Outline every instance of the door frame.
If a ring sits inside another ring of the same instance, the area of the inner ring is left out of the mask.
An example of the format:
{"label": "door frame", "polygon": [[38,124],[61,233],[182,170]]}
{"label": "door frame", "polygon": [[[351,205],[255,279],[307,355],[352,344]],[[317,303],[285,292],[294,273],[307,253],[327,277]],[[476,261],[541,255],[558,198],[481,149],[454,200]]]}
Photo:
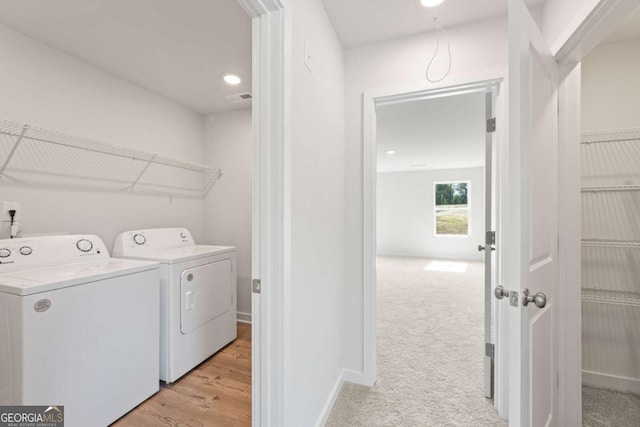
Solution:
{"label": "door frame", "polygon": [[640,4],[639,0],[601,0],[566,40],[555,55],[556,60],[560,65],[558,136],[559,151],[558,155],[559,239],[559,288],[557,312],[558,316],[558,329],[556,340],[558,351],[558,425],[582,426],[581,307],[581,223],[580,169],[581,105],[581,61],[595,48]]}
{"label": "door frame", "polygon": [[284,395],[283,391],[284,341],[284,310],[285,294],[288,284],[286,272],[291,262],[287,242],[288,230],[287,225],[290,214],[287,187],[290,175],[289,140],[287,129],[289,102],[289,85],[287,77],[287,46],[288,22],[285,7],[285,0],[236,0],[252,19],[252,87],[253,101],[252,116],[253,138],[252,239],[252,278],[260,281],[259,293],[252,292],[252,425],[256,427],[281,426],[283,422]]}
{"label": "door frame", "polygon": [[[507,159],[507,112],[504,104],[507,98],[506,85],[508,69],[501,68],[465,74],[452,75],[444,82],[435,84],[423,81],[397,86],[378,88],[365,91],[363,95],[363,223],[363,340],[362,344],[363,370],[350,380],[371,387],[375,384],[377,378],[376,295],[376,155],[376,106],[416,101],[473,92],[485,91],[489,88],[495,89],[495,116],[497,120],[495,176],[496,214],[496,231],[501,230],[502,217],[500,207],[504,205],[505,187],[502,182]],[[508,410],[507,377],[508,358],[507,343],[508,331],[496,330],[495,394],[494,405],[501,417],[505,418]],[[500,304],[496,306],[496,325],[502,323],[498,320],[507,315],[504,305]],[[501,233],[497,232],[496,259],[501,260]],[[501,270],[503,263],[497,262]],[[502,275],[499,270],[497,279]]]}

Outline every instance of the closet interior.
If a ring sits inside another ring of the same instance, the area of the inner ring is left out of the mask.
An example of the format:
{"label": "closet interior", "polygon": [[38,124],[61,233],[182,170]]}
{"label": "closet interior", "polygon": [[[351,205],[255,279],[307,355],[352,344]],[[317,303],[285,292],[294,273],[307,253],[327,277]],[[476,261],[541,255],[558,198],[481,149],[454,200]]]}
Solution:
{"label": "closet interior", "polygon": [[582,63],[582,133],[580,149],[581,157],[582,243],[581,248],[583,422],[585,426],[600,425],[640,425],[640,108],[637,102],[640,93],[640,12],[636,12],[623,27],[592,52]]}

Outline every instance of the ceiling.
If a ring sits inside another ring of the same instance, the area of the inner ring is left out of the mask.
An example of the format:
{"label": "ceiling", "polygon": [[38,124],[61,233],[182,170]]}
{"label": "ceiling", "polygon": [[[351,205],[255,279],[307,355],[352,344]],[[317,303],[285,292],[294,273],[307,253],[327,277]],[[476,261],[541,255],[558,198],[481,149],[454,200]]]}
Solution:
{"label": "ceiling", "polygon": [[[485,140],[485,97],[482,92],[379,107],[377,111],[377,172],[407,171],[478,167],[484,166]],[[386,154],[387,150],[395,150],[395,154]]]}
{"label": "ceiling", "polygon": [[[243,107],[247,104],[232,104],[225,96],[251,91],[251,20],[235,0],[191,0],[187,1],[165,0],[57,0],[53,1],[33,0],[0,0],[0,23],[118,76],[183,105],[196,112],[203,114]],[[231,87],[222,81],[224,73],[236,73],[244,80],[240,85]]]}
{"label": "ceiling", "polygon": [[[507,0],[447,0],[437,8],[426,8],[421,6],[418,0],[322,0],[337,33],[345,49],[356,47],[377,42],[384,40],[433,30],[432,15],[436,11],[440,24],[445,27],[449,27],[500,15],[505,15],[507,11]],[[545,0],[525,0],[531,9],[540,6]]]}
{"label": "ceiling", "polygon": [[638,7],[619,27],[606,39],[605,43],[611,43],[624,41],[636,39],[640,39],[640,7]]}

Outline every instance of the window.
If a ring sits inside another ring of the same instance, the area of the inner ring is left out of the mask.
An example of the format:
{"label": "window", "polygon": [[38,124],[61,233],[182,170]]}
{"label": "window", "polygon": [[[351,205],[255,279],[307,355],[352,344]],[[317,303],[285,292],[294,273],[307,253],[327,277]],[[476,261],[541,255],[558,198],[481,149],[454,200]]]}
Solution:
{"label": "window", "polygon": [[469,207],[468,200],[469,182],[449,182],[445,183],[435,183],[435,235],[457,235],[464,236],[469,235]]}

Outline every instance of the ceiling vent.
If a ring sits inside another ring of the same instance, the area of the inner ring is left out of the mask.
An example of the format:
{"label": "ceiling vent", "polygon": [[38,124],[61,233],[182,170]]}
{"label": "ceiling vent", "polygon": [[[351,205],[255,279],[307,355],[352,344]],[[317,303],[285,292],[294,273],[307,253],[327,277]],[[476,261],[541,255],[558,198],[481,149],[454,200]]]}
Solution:
{"label": "ceiling vent", "polygon": [[248,92],[237,94],[227,96],[226,99],[232,103],[237,103],[250,102],[252,99],[252,94]]}

